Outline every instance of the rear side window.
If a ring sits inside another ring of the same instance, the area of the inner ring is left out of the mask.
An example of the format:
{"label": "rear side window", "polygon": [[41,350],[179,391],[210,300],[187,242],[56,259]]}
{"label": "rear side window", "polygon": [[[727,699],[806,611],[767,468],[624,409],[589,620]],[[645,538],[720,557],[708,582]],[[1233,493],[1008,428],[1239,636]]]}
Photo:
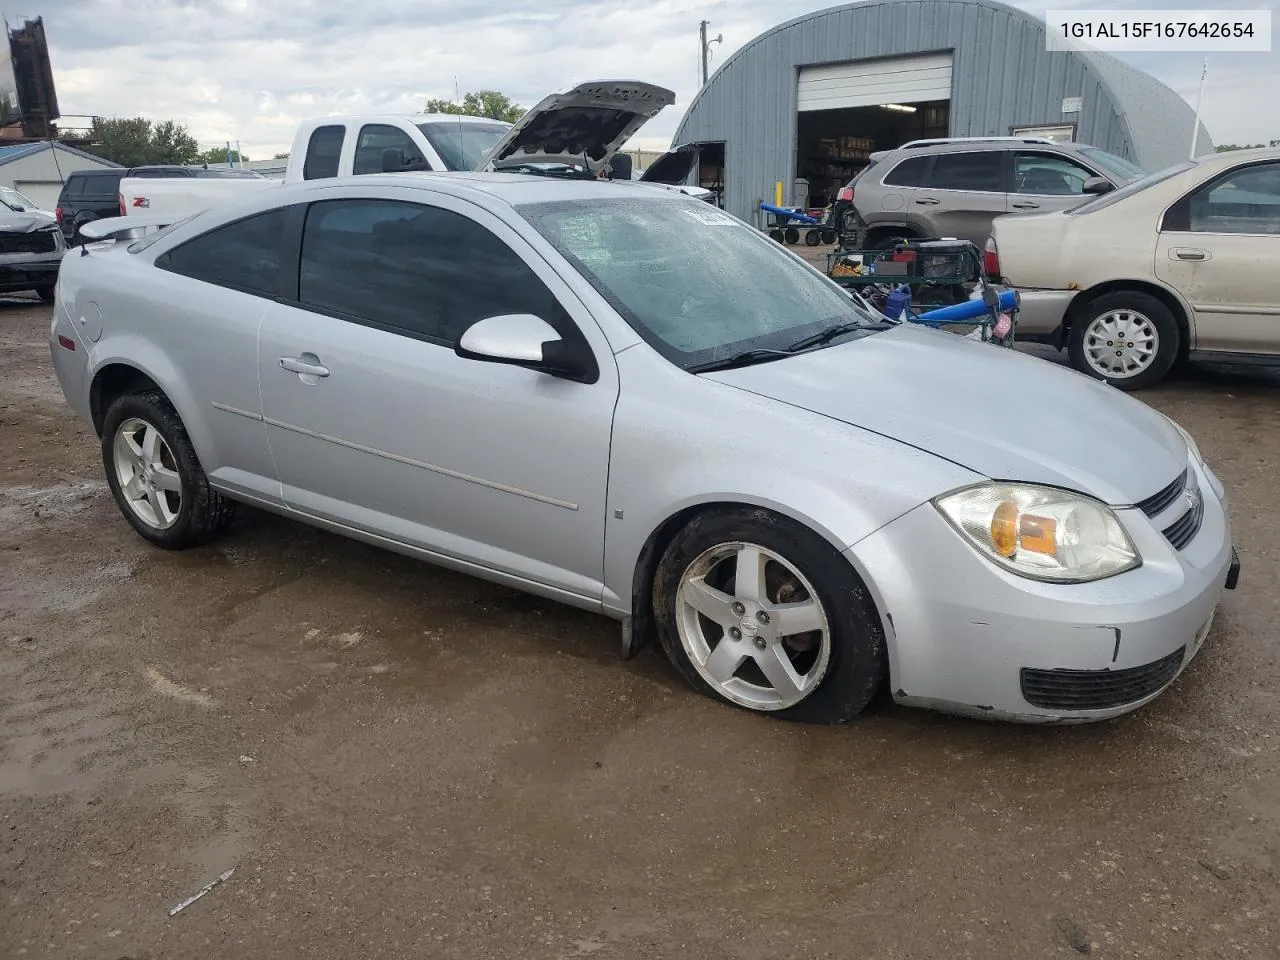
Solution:
{"label": "rear side window", "polygon": [[1003,153],[999,151],[976,151],[947,154],[940,154],[934,157],[934,163],[929,186],[935,189],[969,191],[1002,192],[1002,169]]}
{"label": "rear side window", "polygon": [[120,176],[111,174],[93,174],[85,177],[81,195],[87,198],[98,199],[115,199],[117,193]]}
{"label": "rear side window", "polygon": [[924,178],[928,168],[930,157],[926,156],[915,156],[907,159],[896,166],[884,179],[883,184],[893,186],[915,187],[924,185]]}
{"label": "rear side window", "polygon": [[310,137],[304,164],[303,178],[307,180],[332,178],[338,175],[340,157],[346,128],[340,125],[330,125],[317,128]]}
{"label": "rear side window", "polygon": [[216,228],[181,245],[161,256],[156,265],[162,268],[196,280],[260,295],[275,296],[280,292],[281,250],[287,210],[280,208]]}
{"label": "rear side window", "polygon": [[421,151],[411,138],[402,130],[393,126],[381,124],[368,124],[361,128],[353,162],[353,175],[382,173],[383,169],[382,163],[384,150],[397,150],[404,162],[422,161],[420,169],[430,169]]}
{"label": "rear side window", "polygon": [[63,189],[62,196],[68,199],[81,196],[85,185],[85,178],[72,175],[65,183]]}

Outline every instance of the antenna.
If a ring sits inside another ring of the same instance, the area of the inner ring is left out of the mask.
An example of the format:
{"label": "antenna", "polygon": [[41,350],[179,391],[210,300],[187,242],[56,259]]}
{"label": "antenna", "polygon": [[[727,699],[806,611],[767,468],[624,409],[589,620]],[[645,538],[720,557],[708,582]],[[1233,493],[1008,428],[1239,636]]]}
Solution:
{"label": "antenna", "polygon": [[463,125],[461,121],[461,111],[463,106],[463,102],[460,93],[460,88],[457,75],[455,75],[455,103],[457,103],[459,110],[456,121],[458,129],[458,155],[460,159],[465,157],[463,141]]}

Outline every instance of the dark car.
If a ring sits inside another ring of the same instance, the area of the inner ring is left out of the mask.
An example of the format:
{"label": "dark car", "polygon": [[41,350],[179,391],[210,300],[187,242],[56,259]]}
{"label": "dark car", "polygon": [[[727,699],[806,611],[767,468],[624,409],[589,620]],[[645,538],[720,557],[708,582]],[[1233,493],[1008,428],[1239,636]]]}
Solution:
{"label": "dark car", "polygon": [[234,177],[261,178],[260,174],[251,171],[217,166],[150,165],[131,168],[81,170],[70,173],[60,193],[55,214],[67,241],[73,245],[83,242],[79,230],[84,224],[94,220],[122,215],[119,193],[120,181],[125,178]]}

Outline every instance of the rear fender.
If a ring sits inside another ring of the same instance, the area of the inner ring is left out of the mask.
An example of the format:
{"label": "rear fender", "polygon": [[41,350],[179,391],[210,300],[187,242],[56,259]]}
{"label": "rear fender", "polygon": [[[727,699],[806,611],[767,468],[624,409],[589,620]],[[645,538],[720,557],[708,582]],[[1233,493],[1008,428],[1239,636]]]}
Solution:
{"label": "rear fender", "polygon": [[[102,372],[113,365],[121,365],[135,369],[153,381],[165,395],[178,414],[202,463],[208,471],[219,461],[207,410],[200,405],[184,382],[170,358],[153,343],[134,334],[123,332],[113,336],[101,346],[95,349],[91,357],[92,374],[90,396],[94,395]],[[103,414],[109,401],[103,403]]]}

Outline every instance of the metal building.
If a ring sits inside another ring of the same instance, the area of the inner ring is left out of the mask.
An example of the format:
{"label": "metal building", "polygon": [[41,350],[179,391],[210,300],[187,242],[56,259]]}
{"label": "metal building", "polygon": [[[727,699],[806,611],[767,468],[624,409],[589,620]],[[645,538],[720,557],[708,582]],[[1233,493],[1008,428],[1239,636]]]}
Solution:
{"label": "metal building", "polygon": [[32,143],[0,145],[0,184],[17,190],[36,204],[37,208],[52,212],[56,207],[61,189],[69,174],[77,170],[117,168],[117,164],[53,140]]}
{"label": "metal building", "polygon": [[[865,164],[867,154],[920,137],[1029,135],[1094,144],[1152,171],[1185,159],[1190,151],[1194,112],[1179,95],[1147,74],[1100,52],[1048,52],[1044,21],[1024,11],[990,0],[864,0],[812,13],[769,30],[730,56],[694,98],[677,132],[674,144],[703,144],[701,179],[723,185],[725,209],[748,221],[757,221],[759,201],[773,202],[776,182],[784,183],[784,204],[820,207]],[[1202,126],[1197,139],[1198,153],[1214,149]]]}

